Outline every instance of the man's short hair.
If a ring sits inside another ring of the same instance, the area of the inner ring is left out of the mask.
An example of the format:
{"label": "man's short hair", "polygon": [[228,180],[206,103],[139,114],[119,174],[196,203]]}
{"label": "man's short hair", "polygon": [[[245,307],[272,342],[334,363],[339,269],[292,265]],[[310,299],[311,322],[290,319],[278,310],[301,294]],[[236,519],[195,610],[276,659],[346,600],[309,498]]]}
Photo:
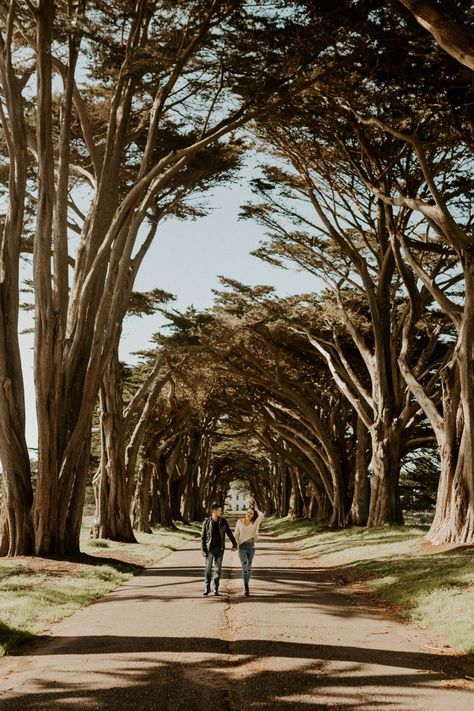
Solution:
{"label": "man's short hair", "polygon": [[217,502],[214,502],[211,507],[212,512],[213,511],[220,508],[223,508],[222,504]]}

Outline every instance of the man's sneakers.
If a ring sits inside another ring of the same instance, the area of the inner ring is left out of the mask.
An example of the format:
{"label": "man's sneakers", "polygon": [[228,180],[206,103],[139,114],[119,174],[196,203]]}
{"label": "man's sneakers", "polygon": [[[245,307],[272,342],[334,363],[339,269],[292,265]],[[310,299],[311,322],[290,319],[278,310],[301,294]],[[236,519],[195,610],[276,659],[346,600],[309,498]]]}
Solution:
{"label": "man's sneakers", "polygon": [[216,588],[214,592],[215,597],[216,596],[220,596],[220,594],[217,588]]}
{"label": "man's sneakers", "polygon": [[207,589],[203,592],[203,596],[208,596],[210,592],[210,591],[211,590]]}

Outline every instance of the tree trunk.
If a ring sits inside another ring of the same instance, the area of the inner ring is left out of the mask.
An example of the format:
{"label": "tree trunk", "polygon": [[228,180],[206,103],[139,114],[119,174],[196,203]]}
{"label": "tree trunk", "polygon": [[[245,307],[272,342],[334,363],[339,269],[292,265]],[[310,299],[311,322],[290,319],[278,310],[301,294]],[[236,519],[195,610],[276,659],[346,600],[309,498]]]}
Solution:
{"label": "tree trunk", "polygon": [[[4,473],[2,477],[2,489],[0,523],[0,556],[31,555],[33,547],[31,514],[32,494],[30,486],[24,486],[28,479],[12,476]],[[25,473],[29,470],[25,468]]]}
{"label": "tree trunk", "polygon": [[183,519],[181,511],[181,488],[179,480],[177,477],[172,475],[169,481],[169,487],[170,507],[172,516],[172,520],[178,521],[182,521]]}
{"label": "tree trunk", "polygon": [[319,490],[321,491],[315,493],[317,501],[314,514],[314,519],[316,523],[328,523],[332,512],[332,506],[331,501],[327,493],[324,489]]}
{"label": "tree trunk", "polygon": [[199,472],[199,476],[190,478],[183,494],[183,518],[189,522],[202,520],[203,514],[203,508],[201,498],[201,491],[200,482],[203,476],[202,472]]}
{"label": "tree trunk", "polygon": [[438,427],[437,434],[441,464],[441,471],[434,519],[426,538],[434,544],[456,543],[469,544],[474,543],[474,393],[473,370],[474,316],[474,263],[465,267],[466,285],[465,306],[451,366],[443,371],[443,412],[442,427]]}
{"label": "tree trunk", "polygon": [[[3,40],[3,27],[0,56],[0,78],[2,94],[2,104],[7,108],[8,122],[2,109],[0,117],[2,136],[8,151],[8,206],[0,225],[0,459],[3,471],[0,475],[2,495],[0,517],[0,555],[30,555],[33,547],[33,536],[31,512],[33,497],[30,464],[25,434],[25,407],[22,369],[18,334],[19,296],[19,264],[24,218],[24,207],[28,166],[27,137],[21,82],[16,77],[12,63],[12,51],[13,34],[7,33]],[[8,23],[16,11],[15,5],[10,3]]]}
{"label": "tree trunk", "polygon": [[126,440],[120,367],[118,352],[114,350],[104,376],[100,394],[101,450],[101,460],[98,473],[95,478],[96,511],[94,524],[93,537],[104,538],[118,541],[136,543],[131,521],[130,512],[131,504],[127,479],[127,469],[125,459]]}
{"label": "tree trunk", "polygon": [[80,536],[82,525],[86,486],[87,478],[89,474],[90,455],[91,445],[91,427],[84,439],[82,449],[79,455],[76,474],[67,515],[63,529],[60,529],[60,537],[65,543],[65,549],[68,555],[78,555],[80,552]]}
{"label": "tree trunk", "polygon": [[369,513],[367,523],[367,527],[376,527],[386,525],[403,524],[403,517],[399,493],[400,451],[400,433],[393,425],[393,420],[386,412],[370,430],[371,437],[372,451]]}
{"label": "tree trunk", "polygon": [[355,525],[364,526],[367,524],[369,511],[369,500],[370,494],[368,472],[367,449],[368,431],[362,419],[358,415],[357,420],[357,435],[355,464],[354,487],[352,502],[349,515],[349,522]]}
{"label": "tree trunk", "polygon": [[166,528],[173,528],[174,526],[171,505],[171,500],[169,482],[165,466],[159,469],[155,466],[154,481],[156,486],[155,491],[156,513],[157,515],[151,524],[159,525]]}
{"label": "tree trunk", "polygon": [[150,513],[150,526],[152,527],[160,525],[161,521],[161,507],[160,484],[159,480],[160,472],[157,465],[150,463],[151,469],[151,490]]}
{"label": "tree trunk", "polygon": [[298,474],[290,466],[289,470],[291,479],[291,490],[289,504],[289,515],[292,520],[303,517],[304,501],[298,479]]}
{"label": "tree trunk", "polygon": [[403,5],[409,9],[417,20],[435,39],[440,46],[460,63],[474,71],[474,40],[472,30],[455,19],[452,15],[449,6],[444,10],[443,6],[429,0],[399,0]]}
{"label": "tree trunk", "polygon": [[434,519],[426,538],[435,545],[450,543],[472,544],[474,540],[474,497],[472,489],[469,485],[469,476],[470,472],[463,452],[464,446],[464,432],[459,446],[447,444],[440,450],[441,466],[441,471]]}
{"label": "tree trunk", "polygon": [[150,525],[151,511],[151,500],[152,496],[151,485],[153,466],[148,460],[144,460],[141,464],[137,480],[135,494],[132,507],[133,523],[133,527],[137,530],[146,533],[153,533]]}

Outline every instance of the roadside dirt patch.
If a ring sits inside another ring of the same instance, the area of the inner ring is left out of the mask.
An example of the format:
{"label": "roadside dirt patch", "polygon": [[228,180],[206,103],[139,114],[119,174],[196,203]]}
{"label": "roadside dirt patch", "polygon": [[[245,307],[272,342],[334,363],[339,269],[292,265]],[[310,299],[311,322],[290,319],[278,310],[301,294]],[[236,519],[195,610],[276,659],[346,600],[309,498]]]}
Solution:
{"label": "roadside dirt patch", "polygon": [[45,578],[79,575],[89,568],[95,566],[108,564],[113,566],[121,563],[135,566],[139,569],[143,569],[144,565],[142,561],[135,556],[124,551],[118,551],[112,558],[109,551],[98,551],[95,555],[82,554],[76,558],[66,559],[62,559],[51,557],[32,556],[27,558],[23,557],[12,557],[7,560],[13,564],[18,563],[24,565],[24,572],[19,570],[14,574],[27,575],[36,574]]}

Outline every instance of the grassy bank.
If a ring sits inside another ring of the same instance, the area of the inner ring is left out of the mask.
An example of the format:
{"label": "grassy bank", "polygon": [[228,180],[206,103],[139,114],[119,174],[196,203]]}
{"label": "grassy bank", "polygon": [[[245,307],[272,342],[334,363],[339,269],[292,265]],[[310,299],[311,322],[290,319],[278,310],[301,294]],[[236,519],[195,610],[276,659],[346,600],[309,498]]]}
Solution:
{"label": "grassy bank", "polygon": [[474,656],[474,568],[473,547],[444,547],[441,551],[423,541],[428,526],[388,527],[370,530],[353,527],[343,530],[331,530],[306,521],[293,522],[288,519],[269,520],[264,528],[275,534],[296,542],[307,555],[318,559],[318,564],[335,568],[343,579],[362,582],[397,609],[401,615],[430,629],[443,637],[454,647]]}
{"label": "grassy bank", "polygon": [[126,544],[103,540],[93,541],[89,540],[89,526],[86,520],[81,543],[83,554],[78,560],[59,560],[51,558],[27,557],[0,560],[0,656],[37,634],[47,629],[51,624],[64,618],[108,592],[129,578],[139,573],[145,566],[161,559],[198,534],[198,528],[193,526],[180,526],[176,529],[157,529],[151,534],[136,533],[138,544]]}

